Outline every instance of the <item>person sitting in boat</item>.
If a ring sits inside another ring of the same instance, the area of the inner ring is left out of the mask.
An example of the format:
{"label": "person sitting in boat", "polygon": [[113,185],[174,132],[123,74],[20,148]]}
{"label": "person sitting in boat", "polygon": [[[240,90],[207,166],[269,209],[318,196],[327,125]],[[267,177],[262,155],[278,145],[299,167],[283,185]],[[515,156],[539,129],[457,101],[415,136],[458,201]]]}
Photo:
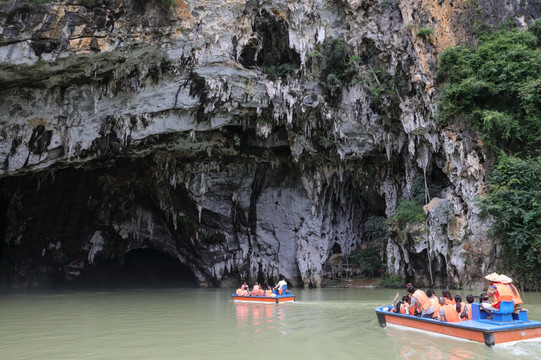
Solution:
{"label": "person sitting in boat", "polygon": [[410,309],[414,308],[417,304],[421,309],[421,317],[426,318],[433,318],[434,308],[431,302],[423,291],[419,289],[415,289],[412,285],[406,289],[410,295],[410,305],[407,307]]}
{"label": "person sitting in boat", "polygon": [[285,295],[287,291],[287,283],[283,277],[282,277],[278,283],[275,287],[278,291],[279,295]]}
{"label": "person sitting in boat", "polygon": [[459,316],[461,320],[465,321],[468,320],[472,320],[472,304],[474,301],[474,296],[470,294],[469,293],[466,297],[467,305],[466,303],[462,311]]}
{"label": "person sitting in boat", "polygon": [[404,308],[404,313],[407,314],[414,316],[419,316],[418,307],[416,306],[414,306],[410,308],[411,302],[411,298],[410,294],[403,296]]}
{"label": "person sitting in boat", "polygon": [[267,286],[267,290],[265,292],[265,296],[268,297],[272,297],[275,296],[273,297],[277,296],[273,294],[273,292],[270,286],[268,284]]}
{"label": "person sitting in boat", "polygon": [[443,296],[446,301],[446,304],[455,305],[456,303],[454,299],[451,294],[451,293],[448,289],[444,289],[443,291],[442,289],[442,298]]}
{"label": "person sitting in boat", "polygon": [[236,291],[236,295],[240,296],[241,294],[242,296],[242,290],[243,292],[242,288],[238,288]]}
{"label": "person sitting in boat", "polygon": [[437,318],[438,316],[440,307],[439,300],[434,294],[433,290],[432,289],[428,289],[426,292],[426,294],[429,299],[434,307],[434,311],[433,318]]}
{"label": "person sitting in boat", "polygon": [[443,296],[439,298],[439,302],[440,306],[439,315],[438,319],[441,321],[448,322],[457,322],[459,321],[459,317],[457,311],[456,312],[456,307],[451,304],[446,304],[446,300]]}
{"label": "person sitting in boat", "polygon": [[[403,306],[403,300],[401,301],[397,301],[399,297],[399,293],[397,290],[397,293],[394,299],[393,300],[393,305],[391,309],[389,310],[392,312],[401,313],[401,309]],[[404,312],[405,314],[405,311]]]}
{"label": "person sitting in boat", "polygon": [[518,291],[514,285],[512,283],[513,280],[505,275],[501,274],[499,277],[500,282],[506,286],[510,289],[512,293],[515,312],[516,313],[520,312],[520,310],[527,310],[522,308],[524,303]]}
{"label": "person sitting in boat", "polygon": [[486,294],[487,298],[493,297],[493,302],[489,304],[487,303],[482,303],[481,305],[484,310],[491,312],[499,309],[502,299],[507,299],[512,300],[513,296],[513,293],[510,288],[500,282],[500,275],[493,273],[486,276],[485,278],[489,283],[489,287]]}
{"label": "person sitting in boat", "polygon": [[245,286],[244,286],[246,283],[242,285],[241,290],[242,288],[241,295],[244,296],[249,296],[250,294],[249,289],[247,285]]}
{"label": "person sitting in boat", "polygon": [[[398,301],[391,310],[391,312],[399,313],[404,315],[409,314],[413,315],[414,314],[413,309],[410,311],[408,311],[409,300],[409,296],[406,295],[401,298],[401,301]],[[395,302],[397,298],[398,297],[395,297]]]}
{"label": "person sitting in boat", "polygon": [[258,283],[259,282],[256,282],[253,287],[252,290],[251,295],[254,296],[260,296],[260,287]]}
{"label": "person sitting in boat", "polygon": [[[267,291],[266,293],[270,295],[266,295],[269,297],[276,297],[277,295],[277,291],[269,286],[268,287]],[[270,293],[269,292],[270,289]]]}
{"label": "person sitting in boat", "polygon": [[460,315],[463,311],[466,305],[462,300],[462,297],[458,294],[454,296],[455,304],[455,308],[458,315],[459,313],[459,321],[460,319]]}

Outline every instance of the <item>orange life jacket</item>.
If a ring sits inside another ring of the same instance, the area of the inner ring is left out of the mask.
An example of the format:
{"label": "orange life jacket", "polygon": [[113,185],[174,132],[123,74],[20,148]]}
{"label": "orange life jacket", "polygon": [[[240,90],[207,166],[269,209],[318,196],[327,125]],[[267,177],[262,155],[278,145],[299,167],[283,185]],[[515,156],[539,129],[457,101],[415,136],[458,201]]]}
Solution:
{"label": "orange life jacket", "polygon": [[493,296],[494,296],[494,301],[490,304],[494,308],[499,309],[500,303],[503,300],[512,300],[514,296],[513,292],[511,290],[508,286],[499,283],[495,283],[494,286],[496,287],[496,291]]}
{"label": "orange life jacket", "polygon": [[239,297],[242,293],[242,288],[241,290],[240,288],[236,290],[236,295],[239,295]]}
{"label": "orange life jacket", "polygon": [[[524,304],[523,300],[522,300],[518,291],[514,285],[512,284],[506,284],[507,287],[511,290],[513,298],[514,305],[520,305]],[[515,293],[516,291],[516,295]]]}
{"label": "orange life jacket", "polygon": [[456,301],[453,299],[445,298],[445,301],[446,305],[456,305]]}
{"label": "orange life jacket", "polygon": [[417,299],[417,301],[422,308],[422,309],[426,311],[427,310],[432,306],[432,302],[428,299],[427,295],[421,290],[417,290],[411,295]]}
{"label": "orange life jacket", "polygon": [[266,290],[265,292],[265,296],[269,296],[272,295],[272,290]]}
{"label": "orange life jacket", "polygon": [[440,305],[438,299],[434,296],[430,298],[429,298],[435,310],[433,316],[433,318],[437,318],[439,313]]}
{"label": "orange life jacket", "polygon": [[258,293],[260,288],[259,285],[254,285],[253,290],[251,291]]}
{"label": "orange life jacket", "polygon": [[454,306],[450,304],[445,305],[440,308],[444,310],[445,320],[448,322],[457,322],[459,321],[459,317],[457,312],[455,306]]}
{"label": "orange life jacket", "polygon": [[408,308],[409,305],[406,303],[405,305],[410,315],[415,315],[415,308],[416,308],[415,306],[411,308]]}
{"label": "orange life jacket", "polygon": [[242,289],[241,295],[246,296],[250,295],[249,294],[248,290],[244,289],[243,291]]}
{"label": "orange life jacket", "polygon": [[406,305],[408,304],[403,303],[401,304],[400,305],[400,309],[399,313],[404,314],[408,313],[406,311]]}

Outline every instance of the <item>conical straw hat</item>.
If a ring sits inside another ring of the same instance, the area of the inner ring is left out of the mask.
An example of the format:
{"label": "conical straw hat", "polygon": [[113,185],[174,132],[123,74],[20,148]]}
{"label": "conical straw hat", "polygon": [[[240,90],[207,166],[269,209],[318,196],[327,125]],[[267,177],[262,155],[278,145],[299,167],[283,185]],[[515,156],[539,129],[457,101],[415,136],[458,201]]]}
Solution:
{"label": "conical straw hat", "polygon": [[498,282],[499,280],[499,276],[496,272],[492,273],[486,276],[485,277],[486,280],[494,282]]}
{"label": "conical straw hat", "polygon": [[503,274],[500,274],[498,278],[498,281],[503,284],[508,284],[513,282],[513,280],[509,277]]}

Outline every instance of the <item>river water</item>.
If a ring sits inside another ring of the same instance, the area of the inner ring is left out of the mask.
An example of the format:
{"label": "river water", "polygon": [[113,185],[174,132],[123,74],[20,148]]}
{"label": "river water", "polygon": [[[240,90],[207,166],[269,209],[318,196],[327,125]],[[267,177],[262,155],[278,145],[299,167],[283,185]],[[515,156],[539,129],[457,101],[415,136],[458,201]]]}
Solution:
{"label": "river water", "polygon": [[[541,341],[497,346],[489,348],[483,344],[394,327],[380,328],[373,308],[391,302],[397,290],[383,289],[293,289],[297,302],[288,304],[234,304],[231,298],[232,289],[123,289],[110,291],[94,291],[0,294],[0,358],[8,360],[84,359],[153,359],[263,359],[438,359],[541,359]],[[531,319],[541,320],[541,293],[523,293]],[[467,292],[460,291],[464,298]]]}

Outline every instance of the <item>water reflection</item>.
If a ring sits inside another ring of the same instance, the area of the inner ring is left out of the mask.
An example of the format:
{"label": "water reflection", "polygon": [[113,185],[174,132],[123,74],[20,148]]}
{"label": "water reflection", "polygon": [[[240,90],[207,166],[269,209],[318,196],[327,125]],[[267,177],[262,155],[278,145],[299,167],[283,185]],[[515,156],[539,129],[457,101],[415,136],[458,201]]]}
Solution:
{"label": "water reflection", "polygon": [[[267,304],[245,303],[235,302],[234,304],[236,309],[237,327],[241,328],[248,327],[252,327],[255,333],[258,333],[266,329],[272,329],[276,326],[274,316],[276,309],[276,305],[272,304]],[[286,316],[282,314],[279,314],[278,320]]]}

